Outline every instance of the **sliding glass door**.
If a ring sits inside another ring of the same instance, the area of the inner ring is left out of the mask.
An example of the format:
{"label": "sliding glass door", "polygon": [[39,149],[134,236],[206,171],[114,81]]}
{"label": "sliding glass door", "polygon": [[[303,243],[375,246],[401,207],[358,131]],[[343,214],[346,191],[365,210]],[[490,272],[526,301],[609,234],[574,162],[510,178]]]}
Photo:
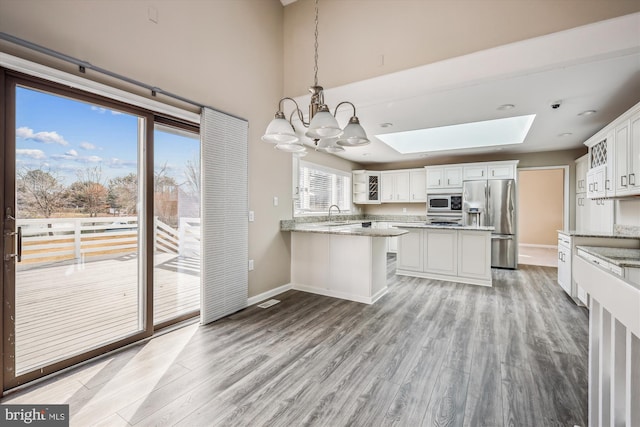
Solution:
{"label": "sliding glass door", "polygon": [[146,113],[95,99],[38,82],[7,77],[5,87],[6,125],[4,167],[4,300],[14,302],[3,307],[5,389],[152,334],[146,278],[150,264],[145,255],[150,244],[149,203],[145,190],[148,179],[147,154],[153,117]]}
{"label": "sliding glass door", "polygon": [[154,222],[155,226],[154,263],[154,325],[160,326],[199,314],[200,304],[200,141],[197,129],[171,124],[156,123],[154,134]]}

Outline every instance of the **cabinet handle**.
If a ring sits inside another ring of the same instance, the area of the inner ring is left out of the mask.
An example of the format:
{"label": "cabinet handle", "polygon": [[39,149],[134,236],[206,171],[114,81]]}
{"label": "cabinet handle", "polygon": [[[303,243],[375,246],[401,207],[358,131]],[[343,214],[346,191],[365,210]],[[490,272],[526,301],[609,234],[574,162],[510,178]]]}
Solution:
{"label": "cabinet handle", "polygon": [[[630,175],[629,173],[629,180],[628,178],[629,184],[630,185],[634,186],[636,185],[635,180],[635,173],[631,173]],[[633,182],[632,180],[633,177]]]}
{"label": "cabinet handle", "polygon": [[447,181],[447,185],[450,185],[450,180],[448,177]]}
{"label": "cabinet handle", "polygon": [[595,182],[594,185],[594,191],[597,192],[598,190],[598,182]]}
{"label": "cabinet handle", "polygon": [[588,191],[591,192],[593,191],[593,183],[590,183],[589,186]]}
{"label": "cabinet handle", "polygon": [[440,187],[441,183],[441,181],[439,178],[438,180],[438,184]]}
{"label": "cabinet handle", "polygon": [[492,176],[495,176],[495,170],[492,170]]}
{"label": "cabinet handle", "polygon": [[627,178],[627,177],[628,176],[625,175],[621,176],[621,186],[623,187],[627,187],[627,182],[626,184]]}
{"label": "cabinet handle", "polygon": [[481,175],[483,178],[484,174],[484,170],[481,170]]}
{"label": "cabinet handle", "polygon": [[559,252],[558,254],[558,258],[561,262],[562,260],[562,252]]}
{"label": "cabinet handle", "polygon": [[610,190],[611,189],[610,186],[610,180],[608,179],[606,180],[605,181],[605,188],[606,190]]}

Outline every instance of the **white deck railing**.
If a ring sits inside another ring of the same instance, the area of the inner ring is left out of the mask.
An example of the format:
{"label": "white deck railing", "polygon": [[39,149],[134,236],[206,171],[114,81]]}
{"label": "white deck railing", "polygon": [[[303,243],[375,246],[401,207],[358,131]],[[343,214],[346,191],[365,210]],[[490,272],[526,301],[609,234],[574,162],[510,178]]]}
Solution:
{"label": "white deck railing", "polygon": [[[137,251],[138,243],[138,218],[134,216],[126,217],[67,218],[33,219],[18,219],[17,226],[22,228],[22,264],[69,260],[102,255],[120,255]],[[185,255],[181,252],[187,251],[192,256],[199,253],[199,240],[200,222],[199,218],[181,218],[178,230],[154,218],[155,251]]]}

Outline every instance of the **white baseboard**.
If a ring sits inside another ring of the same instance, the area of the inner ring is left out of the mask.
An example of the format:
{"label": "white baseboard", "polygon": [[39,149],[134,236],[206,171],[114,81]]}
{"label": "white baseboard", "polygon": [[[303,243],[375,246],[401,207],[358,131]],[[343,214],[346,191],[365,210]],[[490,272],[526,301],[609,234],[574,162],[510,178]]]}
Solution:
{"label": "white baseboard", "polygon": [[557,245],[547,245],[535,244],[519,243],[519,246],[524,247],[546,248],[549,249],[556,249],[557,251]]}
{"label": "white baseboard", "polygon": [[292,289],[293,289],[292,285],[289,283],[262,293],[249,298],[247,299],[247,305],[250,306],[261,302]]}
{"label": "white baseboard", "polygon": [[333,290],[317,288],[300,284],[294,284],[292,289],[315,294],[357,302],[367,304],[372,304],[386,294],[388,290],[386,286],[371,297],[361,296]]}

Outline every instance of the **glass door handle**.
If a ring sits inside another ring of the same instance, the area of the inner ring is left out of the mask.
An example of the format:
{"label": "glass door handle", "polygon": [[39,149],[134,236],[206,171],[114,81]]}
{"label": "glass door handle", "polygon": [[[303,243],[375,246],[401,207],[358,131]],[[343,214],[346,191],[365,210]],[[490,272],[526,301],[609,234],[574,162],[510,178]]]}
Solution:
{"label": "glass door handle", "polygon": [[14,258],[19,262],[21,262],[22,254],[22,227],[17,227],[17,232],[5,232],[5,237],[17,236],[17,253],[6,254],[4,258],[5,261],[9,261]]}

